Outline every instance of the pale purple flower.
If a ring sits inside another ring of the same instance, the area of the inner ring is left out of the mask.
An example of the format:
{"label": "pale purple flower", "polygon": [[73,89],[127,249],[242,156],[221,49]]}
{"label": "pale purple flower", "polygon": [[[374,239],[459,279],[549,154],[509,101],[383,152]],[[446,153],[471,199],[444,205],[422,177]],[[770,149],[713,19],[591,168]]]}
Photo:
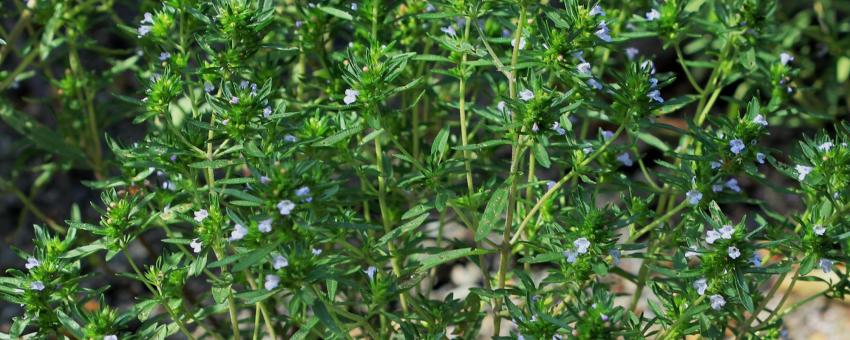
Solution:
{"label": "pale purple flower", "polygon": [[633,162],[628,152],[624,152],[616,157],[616,160],[628,167],[632,166]]}
{"label": "pale purple flower", "polygon": [[280,280],[280,278],[276,275],[272,274],[268,274],[265,278],[264,287],[267,290],[272,290],[278,287]]}
{"label": "pale purple flower", "polygon": [[741,139],[734,139],[729,142],[730,147],[730,151],[735,154],[739,154],[745,149],[745,145]]}
{"label": "pale purple flower", "polygon": [[585,154],[589,154],[593,152],[594,151],[592,147],[586,147],[582,149],[582,152]]}
{"label": "pale purple flower", "polygon": [[276,271],[282,268],[288,267],[289,264],[287,259],[283,256],[279,255],[275,255],[273,259],[273,267]]}
{"label": "pale purple flower", "polygon": [[258,230],[262,233],[267,233],[271,231],[272,229],[272,219],[267,219],[260,221],[258,224]]}
{"label": "pale purple flower", "polygon": [[237,241],[242,239],[247,235],[248,231],[246,228],[239,224],[236,224],[233,229],[229,238],[228,237],[228,241],[232,242]]}
{"label": "pale purple flower", "polygon": [[356,102],[357,98],[359,95],[359,90],[348,89],[346,90],[345,91],[345,95],[343,99],[343,102],[347,105],[349,105],[355,102]]}
{"label": "pale purple flower", "polygon": [[145,24],[153,24],[153,17],[151,13],[149,12],[145,12],[143,15],[143,21],[142,19],[140,23]]}
{"label": "pale purple flower", "polygon": [[639,49],[633,47],[629,47],[625,49],[625,51],[626,55],[629,60],[633,60],[639,53]]}
{"label": "pale purple flower", "polygon": [[576,67],[577,72],[581,75],[590,75],[591,73],[591,64],[587,62],[579,63]]}
{"label": "pale purple flower", "polygon": [[823,225],[819,224],[817,224],[813,226],[813,230],[814,234],[818,236],[822,236],[825,234],[826,230],[826,229]]}
{"label": "pale purple flower", "polygon": [[589,15],[592,16],[597,16],[597,15],[601,16],[605,16],[605,13],[601,6],[597,4],[598,5],[593,6],[589,12]]}
{"label": "pale purple flower", "polygon": [[768,126],[768,123],[766,119],[763,115],[759,114],[753,118],[753,123],[766,127]]}
{"label": "pale purple flower", "polygon": [[780,55],[780,61],[782,65],[786,65],[790,62],[795,60],[795,58],[793,56],[786,52],[782,52]]}
{"label": "pale purple flower", "polygon": [[270,182],[270,178],[267,176],[264,175],[259,177],[261,178],[259,179],[261,184],[268,184]]}
{"label": "pale purple flower", "polygon": [[819,262],[819,266],[824,273],[828,273],[832,271],[833,261],[828,259],[822,258]]}
{"label": "pale purple flower", "polygon": [[689,259],[692,257],[700,255],[695,251],[691,249],[689,249],[684,253],[684,257],[688,259]]}
{"label": "pale purple flower", "polygon": [[642,68],[640,69],[648,69],[650,72],[650,74],[655,74],[656,72],[656,70],[654,64],[651,60],[645,60],[645,61],[641,63],[640,67]]}
{"label": "pale purple flower", "polygon": [[588,249],[591,244],[587,239],[587,238],[582,237],[574,241],[573,244],[576,248],[577,253],[582,254],[587,253]]}
{"label": "pale purple flower", "polygon": [[717,240],[721,238],[721,234],[713,229],[712,229],[707,231],[706,237],[705,241],[709,244],[712,244]]}
{"label": "pale purple flower", "polygon": [[751,261],[755,267],[761,267],[762,263],[762,259],[758,253],[754,253],[752,258]]}
{"label": "pale purple flower", "polygon": [[820,151],[823,152],[829,152],[834,146],[835,145],[831,142],[826,142],[821,144],[816,148]]}
{"label": "pale purple flower", "polygon": [[576,251],[572,250],[566,250],[568,251],[564,251],[563,254],[566,258],[568,263],[575,263],[577,260],[578,253]]}
{"label": "pale purple flower", "polygon": [[608,251],[610,252],[609,253],[612,257],[612,262],[614,266],[618,266],[620,264],[621,260],[621,251],[618,249],[612,249]]}
{"label": "pale purple flower", "polygon": [[717,161],[711,161],[710,164],[711,169],[715,170],[720,168],[721,166],[722,168],[722,163]]}
{"label": "pale purple flower", "polygon": [[646,12],[645,16],[646,20],[651,21],[652,21],[656,20],[660,18],[660,12],[653,8],[651,11],[647,12]]}
{"label": "pale purple flower", "polygon": [[708,287],[707,283],[707,279],[703,278],[702,278],[695,281],[694,280],[693,286],[697,291],[699,295],[704,295],[705,292]]}
{"label": "pale purple flower", "polygon": [[440,30],[447,35],[454,38],[455,37],[457,36],[455,29],[451,26],[445,26],[447,27],[442,27]]}
{"label": "pale purple flower", "polygon": [[552,190],[552,189],[556,184],[556,182],[551,180],[546,182],[547,191]]}
{"label": "pale purple flower", "polygon": [[137,33],[137,38],[141,38],[145,36],[151,32],[152,26],[148,25],[142,25],[138,28]]}
{"label": "pale purple flower", "polygon": [[194,212],[194,220],[199,223],[206,219],[209,215],[207,210],[205,209],[201,209],[199,210]]}
{"label": "pale purple flower", "polygon": [[715,310],[720,310],[726,303],[725,299],[720,295],[712,295],[711,297],[710,295],[710,300],[711,308]]}
{"label": "pale purple flower", "polygon": [[164,61],[169,59],[170,57],[171,59],[171,54],[168,52],[161,52],[159,58],[160,61]]}
{"label": "pale purple flower", "polygon": [[719,229],[720,236],[724,239],[731,239],[733,235],[735,230],[733,226],[731,225],[724,225],[723,227]]}
{"label": "pale purple flower", "polygon": [[312,247],[311,252],[314,256],[317,256],[321,254],[322,252],[322,250],[317,248],[313,248]]}
{"label": "pale purple flower", "polygon": [[294,136],[290,134],[288,134],[283,137],[284,142],[293,143],[298,141],[297,137]]}
{"label": "pale purple flower", "polygon": [[295,205],[292,201],[288,200],[283,200],[278,203],[276,207],[279,209],[280,214],[285,216],[290,214],[295,207]]}
{"label": "pale purple flower", "polygon": [[722,184],[713,184],[712,187],[712,191],[715,193],[723,191],[723,187],[724,188]]}
{"label": "pale purple flower", "polygon": [[[525,37],[520,37],[519,42],[519,50],[523,50],[524,49],[526,45],[526,41]],[[515,47],[516,41],[517,40],[513,39],[511,41],[511,46],[514,47]]]}
{"label": "pale purple flower", "polygon": [[599,81],[594,78],[590,78],[587,82],[588,85],[592,88],[596,90],[600,90],[604,87],[603,86]]}
{"label": "pale purple flower", "polygon": [[766,155],[764,153],[758,152],[756,155],[756,161],[760,164],[765,164]]}
{"label": "pale purple flower", "polygon": [[601,133],[604,140],[609,140],[614,137],[614,133],[612,131],[606,130],[601,131]]}
{"label": "pale purple flower", "polygon": [[539,127],[537,123],[535,123],[537,122],[533,123],[532,128],[532,132],[536,132],[535,133],[539,131]]}
{"label": "pale purple flower", "polygon": [[40,281],[33,281],[30,285],[30,289],[37,291],[41,291],[45,289],[45,285]]}
{"label": "pale purple flower", "polygon": [[559,122],[553,122],[551,129],[557,133],[559,135],[565,135],[566,131],[560,126]]}
{"label": "pale purple flower", "polygon": [[369,278],[370,281],[373,280],[375,275],[377,271],[377,268],[373,266],[369,266],[364,272]]}
{"label": "pale purple flower", "polygon": [[704,195],[700,192],[695,190],[691,190],[686,193],[686,199],[690,205],[698,205],[701,200],[703,196]]}
{"label": "pale purple flower", "polygon": [[813,168],[809,166],[801,165],[797,165],[796,164],[795,169],[798,174],[798,180],[801,181],[805,180],[805,179],[809,173],[810,174],[813,170]]}
{"label": "pale purple flower", "polygon": [[506,103],[503,101],[499,101],[497,104],[497,110],[504,113],[506,109]]}
{"label": "pale purple flower", "polygon": [[611,42],[612,40],[609,29],[605,20],[602,20],[599,24],[597,29],[594,34],[601,40],[607,42]]}
{"label": "pale purple flower", "polygon": [[664,100],[662,96],[661,95],[659,90],[651,90],[647,95],[647,97],[659,103],[664,103]]}
{"label": "pale purple flower", "polygon": [[733,178],[730,178],[725,184],[725,186],[729,188],[731,190],[738,193],[742,190],[739,185],[737,179]]}
{"label": "pale purple flower", "polygon": [[737,259],[741,254],[740,250],[736,247],[735,246],[731,246],[727,248],[727,250],[728,256],[733,259]]}
{"label": "pale purple flower", "polygon": [[229,102],[234,105],[239,103],[239,98],[236,96],[232,96]]}
{"label": "pale purple flower", "polygon": [[210,93],[215,90],[215,86],[211,83],[209,82],[205,82],[204,85],[204,92],[209,94]]}
{"label": "pale purple flower", "polygon": [[267,106],[263,109],[262,113],[264,117],[265,118],[269,118],[272,113],[272,110],[270,106]]}
{"label": "pale purple flower", "polygon": [[25,265],[26,269],[30,270],[41,265],[40,261],[33,257],[29,257]]}
{"label": "pale purple flower", "polygon": [[240,89],[244,89],[243,90],[248,88],[250,84],[250,82],[246,80],[242,80],[239,85]]}
{"label": "pale purple flower", "polygon": [[194,238],[189,244],[192,249],[194,253],[200,253],[202,249],[203,244],[200,242],[198,238]]}
{"label": "pale purple flower", "polygon": [[524,90],[520,92],[520,99],[527,102],[534,98],[534,94],[531,90],[527,89],[524,89]]}
{"label": "pale purple flower", "polygon": [[105,335],[103,338],[103,340],[118,340],[118,337],[115,335]]}
{"label": "pale purple flower", "polygon": [[350,7],[352,11],[357,11],[358,9],[358,3],[352,3]]}
{"label": "pale purple flower", "polygon": [[295,190],[295,195],[298,197],[302,197],[310,195],[310,191],[309,187],[305,186],[303,186]]}

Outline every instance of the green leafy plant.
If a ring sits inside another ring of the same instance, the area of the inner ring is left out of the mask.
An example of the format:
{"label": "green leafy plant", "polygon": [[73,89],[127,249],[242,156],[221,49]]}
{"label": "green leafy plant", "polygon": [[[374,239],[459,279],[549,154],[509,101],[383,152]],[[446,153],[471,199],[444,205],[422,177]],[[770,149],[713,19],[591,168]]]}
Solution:
{"label": "green leafy plant", "polygon": [[[21,18],[10,32],[4,29],[0,62],[12,52],[14,68],[0,72],[0,92],[38,75],[55,88],[56,130],[37,122],[4,98],[0,117],[34,148],[50,151],[51,172],[83,166],[94,175],[86,184],[102,194],[92,205],[100,218],[87,221],[77,210],[64,224],[47,217],[12,180],[0,181],[53,231],[36,225],[33,243],[16,250],[26,269],[9,269],[0,280],[0,299],[24,306],[3,337],[132,338],[462,338],[493,337],[553,339],[725,337],[775,339],[785,337],[784,318],[802,304],[786,304],[788,292],[779,290],[781,282],[819,281],[824,289],[803,302],[822,296],[841,299],[848,292],[847,257],[850,197],[850,125],[838,123],[849,102],[848,71],[847,4],[818,1],[814,11],[767,0],[567,1],[399,0],[325,1],[173,0],[133,5],[133,20],[123,21],[114,1],[36,1],[16,6]],[[132,52],[100,48],[87,34],[87,12],[132,43]],[[436,293],[453,263],[475,268],[482,276],[458,295]],[[145,290],[127,307],[109,307],[110,282],[136,282]],[[110,78],[129,71],[138,79],[138,91],[111,88]],[[104,127],[120,121],[144,132],[135,138],[104,133]],[[84,68],[80,49],[107,60],[108,70]],[[766,198],[780,195],[799,202],[777,207]],[[97,268],[125,262],[127,268],[110,274]],[[62,77],[54,78],[53,63],[69,67]],[[635,288],[620,292],[611,288],[625,281]]]}

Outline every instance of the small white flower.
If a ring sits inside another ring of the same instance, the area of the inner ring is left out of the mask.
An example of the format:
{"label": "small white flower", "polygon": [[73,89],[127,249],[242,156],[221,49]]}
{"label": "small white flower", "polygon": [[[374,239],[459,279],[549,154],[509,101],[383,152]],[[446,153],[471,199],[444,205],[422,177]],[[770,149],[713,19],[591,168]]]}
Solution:
{"label": "small white flower", "polygon": [[585,154],[589,154],[593,152],[594,151],[592,147],[586,147],[582,149],[582,152]]}
{"label": "small white flower", "polygon": [[708,230],[706,235],[706,239],[705,239],[708,244],[712,244],[721,237],[720,233],[712,229]]}
{"label": "small white flower", "polygon": [[731,239],[733,235],[735,230],[733,226],[729,225],[724,225],[723,227],[719,229],[720,235],[723,239]]}
{"label": "small white flower", "polygon": [[118,337],[115,335],[107,335],[103,337],[103,340],[118,340]]}
{"label": "small white flower", "polygon": [[606,22],[604,20],[599,23],[597,31],[596,30],[594,34],[601,40],[605,41],[606,42],[611,42],[612,40],[609,29]]}
{"label": "small white flower", "polygon": [[735,192],[741,192],[741,190],[742,190],[738,184],[738,183],[737,179],[733,178],[730,178],[725,184],[726,187]]}
{"label": "small white flower", "polygon": [[497,104],[497,110],[504,113],[506,109],[506,103],[503,101],[499,101]]}
{"label": "small white flower", "polygon": [[432,4],[428,3],[426,7],[426,12],[432,12],[436,10],[436,9]]}
{"label": "small white flower", "polygon": [[754,253],[752,258],[751,261],[755,267],[761,267],[762,261],[762,260],[759,254],[758,253]]}
{"label": "small white flower", "polygon": [[715,170],[721,167],[722,167],[722,163],[717,161],[711,161],[710,163],[711,169]]}
{"label": "small white flower", "polygon": [[652,100],[654,100],[659,103],[664,103],[664,100],[662,96],[661,95],[659,90],[654,90],[647,94],[647,97],[651,99]]}
{"label": "small white flower", "polygon": [[829,152],[834,146],[835,145],[831,142],[825,142],[817,147],[818,150],[822,152]]}
{"label": "small white flower", "polygon": [[819,224],[817,224],[813,226],[813,232],[818,236],[822,236],[825,234],[826,230],[826,229],[823,225]]}
{"label": "small white flower", "polygon": [[560,126],[559,122],[553,122],[551,129],[557,133],[559,135],[565,135],[566,131]]}
{"label": "small white flower", "polygon": [[712,187],[712,191],[716,193],[719,192],[723,191],[724,186],[721,184],[713,184]]}
{"label": "small white flower", "polygon": [[768,126],[768,123],[764,116],[760,114],[759,114],[753,118],[753,123],[766,127]]}
{"label": "small white flower", "polygon": [[645,61],[641,63],[640,67],[642,68],[640,69],[648,69],[650,72],[650,74],[654,74],[656,73],[656,69],[653,62],[650,60],[645,60]]}
{"label": "small white flower", "polygon": [[809,166],[801,165],[797,165],[796,164],[795,169],[798,174],[798,179],[799,181],[803,181],[807,176],[809,174],[812,172],[813,168]]}
{"label": "small white flower", "polygon": [[289,264],[287,259],[283,256],[279,255],[277,255],[273,257],[273,267],[276,271],[282,268],[288,267]]}
{"label": "small white flower", "polygon": [[587,253],[588,249],[591,244],[587,239],[587,238],[582,237],[574,241],[573,244],[576,248],[577,253],[582,254]]}
{"label": "small white flower", "polygon": [[321,254],[322,252],[322,250],[317,248],[313,248],[312,247],[311,252],[314,256],[317,256]]}
{"label": "small white flower", "polygon": [[737,259],[741,254],[740,250],[736,247],[735,246],[731,246],[727,248],[727,250],[728,256],[733,259]]}
{"label": "small white flower", "polygon": [[234,105],[239,103],[239,98],[236,96],[232,96],[229,102]]}
{"label": "small white flower", "polygon": [[145,12],[143,15],[143,20],[141,20],[141,23],[144,24],[153,24],[153,17],[151,13],[149,12]]}
{"label": "small white flower", "polygon": [[521,100],[526,101],[526,102],[529,101],[534,98],[534,94],[531,90],[527,89],[523,89],[525,90],[521,91],[519,95],[520,95]]}
{"label": "small white flower", "polygon": [[358,3],[352,3],[350,7],[352,11],[357,11],[358,9]]}
{"label": "small white flower", "polygon": [[705,292],[708,287],[707,283],[707,279],[703,278],[702,278],[695,281],[694,280],[693,286],[697,291],[699,295],[704,295]]}
{"label": "small white flower", "polygon": [[30,270],[41,265],[40,261],[33,257],[29,257],[25,265],[26,269]]}
{"label": "small white flower", "polygon": [[819,262],[819,266],[824,273],[828,273],[831,272],[833,264],[833,260],[825,259],[821,258]]}
{"label": "small white flower", "polygon": [[590,75],[591,73],[591,64],[587,62],[579,63],[576,67],[577,72],[581,75]]}
{"label": "small white flower", "polygon": [[651,21],[652,21],[656,20],[660,18],[660,12],[653,8],[651,11],[647,12],[646,12],[645,16],[646,20]]}
{"label": "small white flower", "polygon": [[745,145],[741,139],[734,139],[729,142],[730,147],[730,151],[735,154],[739,154],[745,149]]}
{"label": "small white flower", "polygon": [[551,181],[547,181],[546,185],[547,189],[547,191],[552,190],[552,188],[557,184],[555,183],[557,182],[549,180]]}
{"label": "small white flower", "polygon": [[454,38],[455,37],[457,36],[455,29],[451,26],[441,27],[441,31],[447,35]]}
{"label": "small white flower", "polygon": [[266,106],[263,110],[262,115],[263,113],[264,118],[269,118],[273,111],[272,110],[270,106]]}
{"label": "small white flower", "polygon": [[756,161],[760,164],[765,164],[766,156],[764,153],[758,152],[756,155]]}
{"label": "small white flower", "polygon": [[649,79],[650,84],[650,88],[653,89],[657,89],[658,85],[658,79],[654,77],[653,77]]}
{"label": "small white flower", "polygon": [[211,83],[209,82],[205,82],[204,85],[204,92],[209,94],[210,93],[215,90],[215,86]]}
{"label": "small white flower", "polygon": [[370,281],[373,280],[377,270],[377,268],[373,266],[369,266],[364,272],[369,278]]}
{"label": "small white flower", "polygon": [[[519,50],[524,50],[524,49],[526,45],[526,41],[525,37],[520,37],[519,44]],[[514,47],[515,47],[516,41],[517,40],[513,39],[511,41],[511,46]]]}
{"label": "small white flower", "polygon": [[246,80],[242,80],[239,85],[240,89],[244,89],[243,90],[248,88],[250,84],[250,82]]}
{"label": "small white flower", "polygon": [[161,52],[159,58],[160,61],[164,61],[169,59],[171,56],[172,55],[168,52]]}
{"label": "small white flower", "polygon": [[242,239],[247,235],[248,231],[246,228],[239,224],[236,224],[233,229],[229,238],[228,237],[228,241],[232,242],[237,241]]}
{"label": "small white flower", "polygon": [[194,253],[200,253],[202,249],[203,244],[200,242],[198,238],[194,238],[189,244],[192,249]]}
{"label": "small white flower", "polygon": [[137,31],[137,38],[141,38],[145,36],[151,32],[152,26],[148,25],[140,25]]}
{"label": "small white flower", "polygon": [[280,280],[280,278],[276,275],[270,274],[265,276],[264,288],[267,290],[272,290],[278,287]]}
{"label": "small white flower", "polygon": [[690,249],[685,252],[684,256],[686,259],[690,259],[692,257],[700,255],[697,252]]}
{"label": "small white flower", "polygon": [[294,136],[290,134],[288,134],[283,137],[284,142],[293,143],[298,141],[297,137]]}
{"label": "small white flower", "polygon": [[292,201],[288,200],[283,200],[278,203],[276,207],[279,209],[280,214],[285,216],[290,214],[295,207],[295,205]]}
{"label": "small white flower", "polygon": [[41,291],[45,289],[45,285],[40,281],[33,281],[30,285],[30,289],[33,290],[37,291]]}
{"label": "small white flower", "polygon": [[695,190],[691,190],[686,193],[686,198],[687,200],[690,205],[698,205],[701,200],[703,196],[704,195],[700,192]]}
{"label": "small white flower", "polygon": [[349,105],[355,102],[356,102],[357,98],[359,95],[359,90],[348,89],[346,90],[345,91],[345,95],[343,99],[343,102],[347,105]]}
{"label": "small white flower", "polygon": [[267,233],[271,231],[272,227],[272,219],[267,219],[260,221],[258,224],[258,230],[263,233]]}
{"label": "small white flower", "polygon": [[601,16],[605,16],[605,13],[601,6],[597,4],[598,5],[593,6],[589,12],[589,15],[592,16],[597,16],[597,15]]}
{"label": "small white flower", "polygon": [[533,123],[532,128],[532,132],[539,132],[539,127],[537,123],[535,123],[537,122]]}
{"label": "small white flower", "polygon": [[793,56],[786,52],[782,52],[780,55],[780,61],[782,65],[786,65],[790,62],[795,60],[795,58]]}
{"label": "small white flower", "polygon": [[596,90],[600,90],[603,89],[603,85],[597,80],[594,78],[590,78],[587,82],[588,85],[592,88]]}
{"label": "small white flower", "polygon": [[201,209],[199,210],[194,212],[194,220],[199,223],[206,219],[209,215],[207,210],[203,209]]}
{"label": "small white flower", "polygon": [[578,253],[576,251],[572,250],[566,250],[568,251],[564,251],[563,254],[566,258],[568,263],[575,263],[577,260]]}
{"label": "small white flower", "polygon": [[610,140],[612,137],[613,139],[614,133],[611,131],[607,130],[603,130],[601,133],[602,136],[605,141]]}
{"label": "small white flower", "polygon": [[633,162],[628,152],[624,152],[616,157],[616,160],[628,167],[632,166]]}
{"label": "small white flower", "polygon": [[639,53],[639,49],[633,47],[629,47],[625,49],[625,51],[626,55],[629,60],[633,60]]}
{"label": "small white flower", "polygon": [[710,295],[710,300],[711,308],[715,310],[720,310],[726,303],[725,299],[720,295],[712,295],[711,297]]}

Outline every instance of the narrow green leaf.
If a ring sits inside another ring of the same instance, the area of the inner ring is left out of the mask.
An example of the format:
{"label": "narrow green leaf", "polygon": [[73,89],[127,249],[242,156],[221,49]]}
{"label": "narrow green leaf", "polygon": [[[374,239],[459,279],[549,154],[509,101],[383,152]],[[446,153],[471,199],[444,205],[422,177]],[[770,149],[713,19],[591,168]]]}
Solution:
{"label": "narrow green leaf", "polygon": [[427,219],[429,215],[428,213],[423,213],[425,214],[420,215],[414,219],[405,223],[402,225],[394,229],[389,233],[380,238],[377,244],[378,246],[382,246],[391,240],[398,238],[414,229],[418,227]]}
{"label": "narrow green leaf", "polygon": [[538,164],[547,169],[551,166],[551,162],[548,155],[546,148],[540,143],[535,143],[532,148],[533,153]]}
{"label": "narrow green leaf", "polygon": [[346,12],[333,7],[325,6],[319,6],[318,9],[331,15],[345,20],[353,20],[353,19],[352,15]]}
{"label": "narrow green leaf", "polygon": [[421,266],[417,268],[417,272],[424,272],[429,270],[444,263],[461,258],[486,254],[493,252],[493,250],[466,248],[458,249],[446,251],[436,254],[428,255],[421,260]]}
{"label": "narrow green leaf", "polygon": [[507,205],[508,191],[506,186],[502,186],[494,192],[487,204],[487,205],[479,223],[475,235],[475,240],[480,241],[487,237],[497,222],[501,219],[501,215]]}
{"label": "narrow green leaf", "polygon": [[331,146],[341,141],[346,140],[352,136],[357,134],[361,132],[364,127],[359,127],[350,128],[336,133],[312,144],[312,146],[320,147],[325,146]]}

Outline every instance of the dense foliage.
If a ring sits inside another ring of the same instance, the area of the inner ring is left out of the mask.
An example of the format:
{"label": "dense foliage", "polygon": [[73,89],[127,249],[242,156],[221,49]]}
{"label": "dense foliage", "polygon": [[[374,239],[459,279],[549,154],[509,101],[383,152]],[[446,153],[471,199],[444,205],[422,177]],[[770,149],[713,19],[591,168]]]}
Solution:
{"label": "dense foliage", "polygon": [[[8,4],[15,26],[1,30],[0,118],[16,131],[46,176],[69,169],[89,169],[96,179],[85,184],[101,192],[97,220],[86,221],[77,214],[63,224],[42,216],[32,244],[19,251],[22,269],[9,268],[0,280],[0,297],[25,309],[2,338],[163,338],[171,335],[188,338],[472,338],[495,335],[526,339],[681,338],[689,333],[711,338],[773,339],[783,337],[783,317],[795,309],[778,290],[781,281],[823,281],[821,296],[841,298],[850,290],[845,266],[850,235],[850,125],[836,124],[850,105],[847,4],[837,1],[779,3],[768,0],[567,1],[403,0],[318,1],[178,0],[147,2],[41,0]],[[441,271],[454,262],[479,267],[484,279],[466,295],[434,299]],[[43,105],[51,105],[55,115],[48,127],[16,109],[15,86],[40,81],[51,89]],[[142,283],[147,291],[129,308],[109,307],[104,275]],[[830,127],[770,146],[771,133],[802,127]],[[133,44],[128,48],[103,47],[90,32],[103,28]],[[135,138],[114,138],[104,130],[124,119],[144,132]],[[799,200],[799,209],[777,211],[764,201],[764,194]],[[148,257],[133,256],[128,249],[144,235],[158,235],[155,248],[144,241]],[[141,91],[127,91],[113,80],[129,72],[137,77]],[[97,267],[125,259],[128,271],[108,274]],[[630,281],[636,289],[617,293],[610,288],[617,281]],[[26,203],[32,202],[11,180],[1,182]],[[640,262],[637,273],[620,267],[629,258]],[[467,237],[446,237],[449,227],[460,228]]]}

